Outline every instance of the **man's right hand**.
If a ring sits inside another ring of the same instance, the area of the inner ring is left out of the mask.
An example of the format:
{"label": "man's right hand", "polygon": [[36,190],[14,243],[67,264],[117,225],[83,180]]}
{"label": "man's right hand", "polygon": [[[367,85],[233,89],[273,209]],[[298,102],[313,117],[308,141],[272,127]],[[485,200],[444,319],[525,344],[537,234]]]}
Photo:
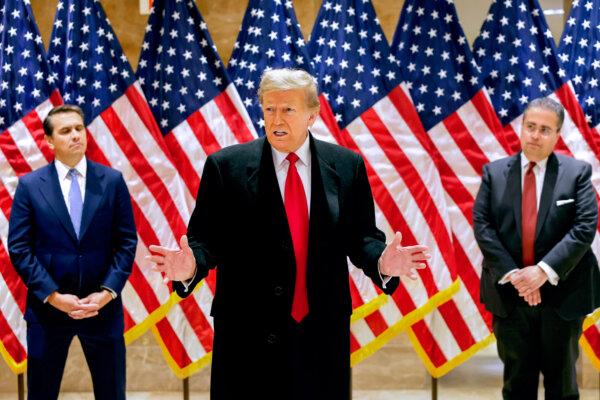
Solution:
{"label": "man's right hand", "polygon": [[75,319],[80,319],[94,316],[98,314],[99,306],[96,304],[87,304],[81,303],[81,300],[77,296],[69,294],[62,294],[54,291],[48,298],[48,303],[59,310],[68,314]]}
{"label": "man's right hand", "polygon": [[180,281],[186,281],[190,279],[194,276],[196,268],[196,262],[192,250],[189,246],[187,236],[183,235],[180,240],[180,248],[171,249],[161,246],[153,245],[149,246],[150,252],[157,253],[150,256],[146,256],[146,259],[154,263],[154,270],[164,273],[166,282],[169,280]]}

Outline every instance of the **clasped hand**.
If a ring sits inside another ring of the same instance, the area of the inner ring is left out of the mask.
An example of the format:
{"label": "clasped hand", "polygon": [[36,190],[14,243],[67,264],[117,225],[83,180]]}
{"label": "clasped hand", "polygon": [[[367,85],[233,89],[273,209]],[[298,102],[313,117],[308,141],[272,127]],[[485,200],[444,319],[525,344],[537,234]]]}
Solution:
{"label": "clasped hand", "polygon": [[73,294],[62,294],[54,291],[48,298],[48,302],[54,307],[66,313],[73,319],[83,319],[93,317],[98,315],[99,310],[112,300],[112,297],[106,289],[99,292],[95,292],[81,299]]}
{"label": "clasped hand", "polygon": [[540,288],[548,279],[546,273],[537,265],[536,265],[526,267],[514,272],[509,276],[509,280],[518,292],[530,306],[534,306],[541,303],[541,297]]}
{"label": "clasped hand", "polygon": [[400,232],[396,232],[395,236],[392,242],[385,247],[380,259],[380,272],[385,275],[395,277],[406,276],[414,280],[418,278],[418,269],[422,269],[426,267],[426,261],[431,257],[428,253],[428,247],[423,245],[416,245],[403,247],[401,244],[402,236]]}

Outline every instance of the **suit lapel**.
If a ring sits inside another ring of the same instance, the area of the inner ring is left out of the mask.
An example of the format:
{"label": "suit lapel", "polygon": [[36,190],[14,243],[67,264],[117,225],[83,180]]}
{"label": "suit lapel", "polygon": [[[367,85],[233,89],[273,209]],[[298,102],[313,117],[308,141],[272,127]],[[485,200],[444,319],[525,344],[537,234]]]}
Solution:
{"label": "suit lapel", "polygon": [[540,204],[538,212],[536,227],[536,240],[541,232],[541,229],[545,221],[550,207],[552,203],[555,185],[556,183],[559,171],[559,160],[553,152],[548,159],[540,201]]}
{"label": "suit lapel", "polygon": [[[322,145],[310,135],[311,151],[311,181],[311,210],[315,207],[317,207],[319,202],[327,207],[326,212],[329,220],[335,224],[339,217],[339,176],[335,170],[335,166],[325,159],[322,149]],[[320,190],[320,193],[315,191],[315,189]],[[318,196],[324,196],[324,198]]]}
{"label": "suit lapel", "polygon": [[521,175],[520,152],[512,158],[511,162],[507,165],[505,173],[507,189],[506,190],[507,202],[513,206],[511,208],[514,213],[515,223],[517,228],[516,230],[520,241],[522,236],[521,235],[522,218],[521,209],[522,196],[521,183]]}
{"label": "suit lapel", "polygon": [[87,163],[87,169],[86,186],[80,231],[80,239],[83,238],[86,231],[89,226],[105,192],[106,183],[104,177],[104,173],[88,160]]}
{"label": "suit lapel", "polygon": [[65,229],[75,242],[77,241],[77,237],[75,233],[61,189],[55,164],[53,163],[46,168],[46,174],[40,176],[40,184],[39,189],[43,198],[45,199],[52,210]]}

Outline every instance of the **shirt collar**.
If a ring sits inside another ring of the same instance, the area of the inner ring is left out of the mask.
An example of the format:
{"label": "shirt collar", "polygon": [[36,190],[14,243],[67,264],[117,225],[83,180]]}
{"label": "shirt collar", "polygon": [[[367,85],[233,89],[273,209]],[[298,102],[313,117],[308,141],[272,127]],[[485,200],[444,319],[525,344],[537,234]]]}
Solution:
{"label": "shirt collar", "polygon": [[[521,158],[520,156],[522,170],[526,169],[528,166],[530,162],[527,158],[524,153],[521,153]],[[536,165],[539,169],[541,171],[545,170],[547,164],[548,158],[547,156],[546,158],[537,162],[536,161]]]}
{"label": "shirt collar", "polygon": [[[59,160],[55,159],[55,165],[59,179],[62,180],[66,179],[68,173],[71,168]],[[80,175],[84,178],[86,177],[87,167],[87,163],[85,155],[75,166],[74,168],[77,172]]]}
{"label": "shirt collar", "polygon": [[[303,143],[295,152],[301,162],[306,166],[310,166],[310,155],[311,157],[310,148],[310,144],[309,135],[308,135]],[[274,163],[276,168],[281,168],[287,156],[290,152],[281,152],[272,147],[271,147]]]}

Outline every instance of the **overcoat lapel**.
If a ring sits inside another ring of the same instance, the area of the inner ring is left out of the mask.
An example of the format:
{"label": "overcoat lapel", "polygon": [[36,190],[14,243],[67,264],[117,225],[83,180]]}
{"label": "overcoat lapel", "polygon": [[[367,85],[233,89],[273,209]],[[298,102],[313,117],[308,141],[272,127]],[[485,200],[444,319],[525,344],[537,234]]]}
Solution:
{"label": "overcoat lapel", "polygon": [[105,192],[106,183],[104,177],[104,172],[97,168],[88,159],[87,164],[86,188],[82,216],[80,231],[80,239],[83,238],[96,212],[102,198]]}
{"label": "overcoat lapel", "polygon": [[536,227],[536,241],[544,224],[553,199],[554,190],[559,172],[559,160],[553,152],[548,159],[544,181],[541,195]]}
{"label": "overcoat lapel", "polygon": [[47,173],[40,176],[40,184],[39,189],[43,198],[45,199],[67,232],[75,242],[78,240],[73,227],[64,198],[61,191],[55,164],[53,163],[46,168]]}
{"label": "overcoat lapel", "polygon": [[[311,199],[309,229],[309,246],[307,272],[307,276],[312,276],[314,270],[315,264],[314,260],[321,254],[319,247],[328,242],[325,238],[335,233],[333,229],[339,217],[339,177],[334,167],[324,156],[321,145],[310,135],[311,157]],[[308,288],[310,291],[310,280],[307,280]]]}
{"label": "overcoat lapel", "polygon": [[[260,155],[256,164],[248,166],[248,183],[249,191],[255,195],[257,206],[262,217],[259,220],[264,222],[268,228],[266,232],[273,235],[273,239],[278,241],[282,240],[286,240],[291,250],[291,238],[283,201],[275,172],[271,150],[271,148],[267,140],[263,138],[262,150]],[[291,255],[293,259],[293,249]]]}

